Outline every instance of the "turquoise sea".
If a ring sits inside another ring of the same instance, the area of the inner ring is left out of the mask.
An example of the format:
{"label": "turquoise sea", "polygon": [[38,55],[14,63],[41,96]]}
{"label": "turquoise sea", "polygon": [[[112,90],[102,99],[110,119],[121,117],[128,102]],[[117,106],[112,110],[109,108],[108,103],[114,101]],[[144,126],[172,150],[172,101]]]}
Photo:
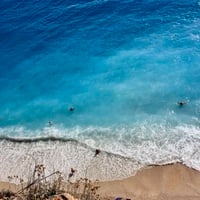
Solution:
{"label": "turquoise sea", "polygon": [[[194,0],[139,0],[70,0],[1,0],[0,5],[0,137],[0,168],[4,173],[0,174],[0,180],[6,180],[8,175],[15,174],[22,176],[27,176],[33,168],[35,163],[44,163],[49,173],[54,170],[59,170],[67,176],[71,167],[78,169],[77,176],[86,176],[108,180],[126,177],[135,173],[138,169],[150,165],[180,162],[190,167],[200,170],[200,0]],[[95,149],[100,149],[101,153],[98,157],[94,158]],[[184,106],[179,106],[176,102],[185,102]],[[12,168],[15,164],[19,168]]]}

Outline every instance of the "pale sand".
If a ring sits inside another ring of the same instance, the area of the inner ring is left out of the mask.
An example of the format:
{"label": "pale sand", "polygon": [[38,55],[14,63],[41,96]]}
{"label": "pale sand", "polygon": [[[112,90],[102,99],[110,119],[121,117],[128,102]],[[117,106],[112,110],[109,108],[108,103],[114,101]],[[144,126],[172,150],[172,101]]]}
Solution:
{"label": "pale sand", "polygon": [[[180,164],[172,164],[174,165],[157,166],[153,166],[146,169],[141,170],[134,176],[126,179],[114,181],[102,182],[101,181],[100,186],[99,193],[101,197],[106,197],[106,199],[114,199],[117,197],[129,198],[132,200],[200,200],[200,172]],[[15,190],[16,186],[13,184],[11,185],[2,181],[0,184],[0,189],[7,189],[9,187]]]}
{"label": "pale sand", "polygon": [[200,200],[200,172],[180,164],[175,164],[171,165],[159,166],[154,166],[150,168],[141,170],[134,176],[123,180],[106,182],[101,183],[100,194],[103,196],[131,198],[133,200]]}

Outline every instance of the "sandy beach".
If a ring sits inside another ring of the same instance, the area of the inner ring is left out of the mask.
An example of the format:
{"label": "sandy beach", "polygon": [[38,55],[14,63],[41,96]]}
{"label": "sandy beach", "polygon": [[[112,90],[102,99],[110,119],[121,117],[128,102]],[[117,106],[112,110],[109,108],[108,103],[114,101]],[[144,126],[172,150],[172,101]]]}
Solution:
{"label": "sandy beach", "polygon": [[[122,197],[123,199],[146,200],[200,200],[200,187],[199,189],[200,181],[200,173],[193,169],[187,167],[181,164],[171,164],[173,165],[157,166],[151,166],[145,169],[140,170],[136,175],[122,180],[100,182],[100,187],[99,192],[100,196],[104,199],[114,199],[117,197]],[[15,190],[16,186],[13,184],[9,184],[1,181],[0,185],[0,189],[9,189]]]}
{"label": "sandy beach", "polygon": [[200,181],[200,173],[197,171],[180,164],[175,164],[171,165],[159,166],[154,166],[144,169],[140,171],[134,176],[123,180],[117,181],[105,182],[101,184],[100,192],[102,196],[110,196],[114,197],[115,196],[129,198],[137,200],[179,200],[181,199],[186,200],[195,200],[200,199],[200,187],[199,189]]}

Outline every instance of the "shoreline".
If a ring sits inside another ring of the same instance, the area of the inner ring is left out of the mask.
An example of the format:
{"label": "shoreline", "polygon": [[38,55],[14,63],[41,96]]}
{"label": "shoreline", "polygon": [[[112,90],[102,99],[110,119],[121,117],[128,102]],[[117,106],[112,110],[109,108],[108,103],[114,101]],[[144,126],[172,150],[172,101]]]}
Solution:
{"label": "shoreline", "polygon": [[[0,166],[1,171],[0,176],[0,181],[8,181],[7,177],[16,175],[25,180],[32,174],[35,165],[42,164],[47,168],[45,170],[46,174],[50,174],[57,170],[64,174],[65,180],[68,176],[71,168],[76,169],[75,179],[86,177],[91,180],[95,180],[97,179],[105,181],[120,180],[135,175],[140,170],[150,166],[163,165],[174,163],[182,163],[189,167],[192,167],[200,171],[198,155],[198,151],[194,150],[199,146],[193,146],[189,143],[184,146],[186,148],[170,152],[170,144],[169,149],[161,148],[157,145],[151,148],[151,142],[134,144],[132,149],[135,154],[130,158],[127,154],[127,157],[114,153],[110,153],[110,151],[100,149],[101,153],[95,156],[96,150],[95,148],[87,145],[76,140],[67,140],[63,142],[56,138],[57,139],[48,138],[50,139],[38,140],[19,140],[15,141],[5,140],[0,140],[0,146],[3,150],[0,156],[1,161]],[[189,144],[193,148],[188,152],[186,152]],[[180,147],[184,144],[181,141]],[[195,144],[197,145],[198,141],[197,139]],[[16,168],[12,166],[18,166]]]}
{"label": "shoreline", "polygon": [[[200,187],[199,189],[200,181],[200,172],[196,170],[179,163],[172,164],[157,166],[158,165],[148,167],[140,170],[133,176],[120,180],[109,181],[105,181],[99,182],[100,187],[98,192],[101,198],[106,199],[114,199],[117,197],[121,197],[125,199],[144,200],[195,200],[200,199]],[[7,182],[0,182],[0,190],[5,189],[9,189],[14,190],[17,188],[15,184],[11,184]]]}

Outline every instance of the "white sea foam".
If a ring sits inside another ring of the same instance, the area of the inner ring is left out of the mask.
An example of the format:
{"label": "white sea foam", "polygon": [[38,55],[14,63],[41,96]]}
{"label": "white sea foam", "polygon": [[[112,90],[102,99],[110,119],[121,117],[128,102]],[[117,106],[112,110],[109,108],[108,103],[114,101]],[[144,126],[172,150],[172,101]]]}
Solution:
{"label": "white sea foam", "polygon": [[[17,175],[25,179],[30,176],[33,171],[35,165],[42,163],[46,166],[47,170],[46,172],[47,174],[51,173],[56,170],[61,171],[67,179],[71,167],[78,169],[75,178],[82,177],[87,177],[93,179],[99,178],[104,179],[109,179],[120,178],[128,176],[134,173],[138,168],[138,164],[133,160],[110,154],[103,152],[95,158],[94,155],[94,150],[84,145],[82,145],[75,141],[61,142],[63,141],[42,141],[27,143],[15,143],[4,140],[0,142],[0,146],[4,151],[0,154],[1,166],[1,180],[7,180],[7,176],[12,175]],[[126,166],[122,165],[126,164]]]}
{"label": "white sea foam", "polygon": [[[105,180],[118,179],[133,175],[139,168],[155,164],[163,164],[181,162],[190,167],[200,170],[200,127],[181,125],[172,128],[167,125],[150,124],[146,123],[131,127],[112,127],[107,128],[97,127],[89,127],[83,128],[79,127],[68,129],[52,127],[46,128],[42,130],[37,130],[32,132],[22,127],[1,128],[0,131],[1,138],[0,147],[3,151],[0,155],[1,162],[0,167],[4,173],[1,173],[0,180],[6,180],[8,175],[19,175],[24,177],[28,177],[30,172],[34,169],[34,164],[42,163],[47,166],[48,174],[54,170],[60,170],[67,177],[71,167],[76,168],[78,172],[76,177],[82,177],[87,176],[93,179],[97,178]],[[95,148],[99,148],[103,151],[100,155],[94,158]],[[18,166],[17,168],[12,166]]]}

